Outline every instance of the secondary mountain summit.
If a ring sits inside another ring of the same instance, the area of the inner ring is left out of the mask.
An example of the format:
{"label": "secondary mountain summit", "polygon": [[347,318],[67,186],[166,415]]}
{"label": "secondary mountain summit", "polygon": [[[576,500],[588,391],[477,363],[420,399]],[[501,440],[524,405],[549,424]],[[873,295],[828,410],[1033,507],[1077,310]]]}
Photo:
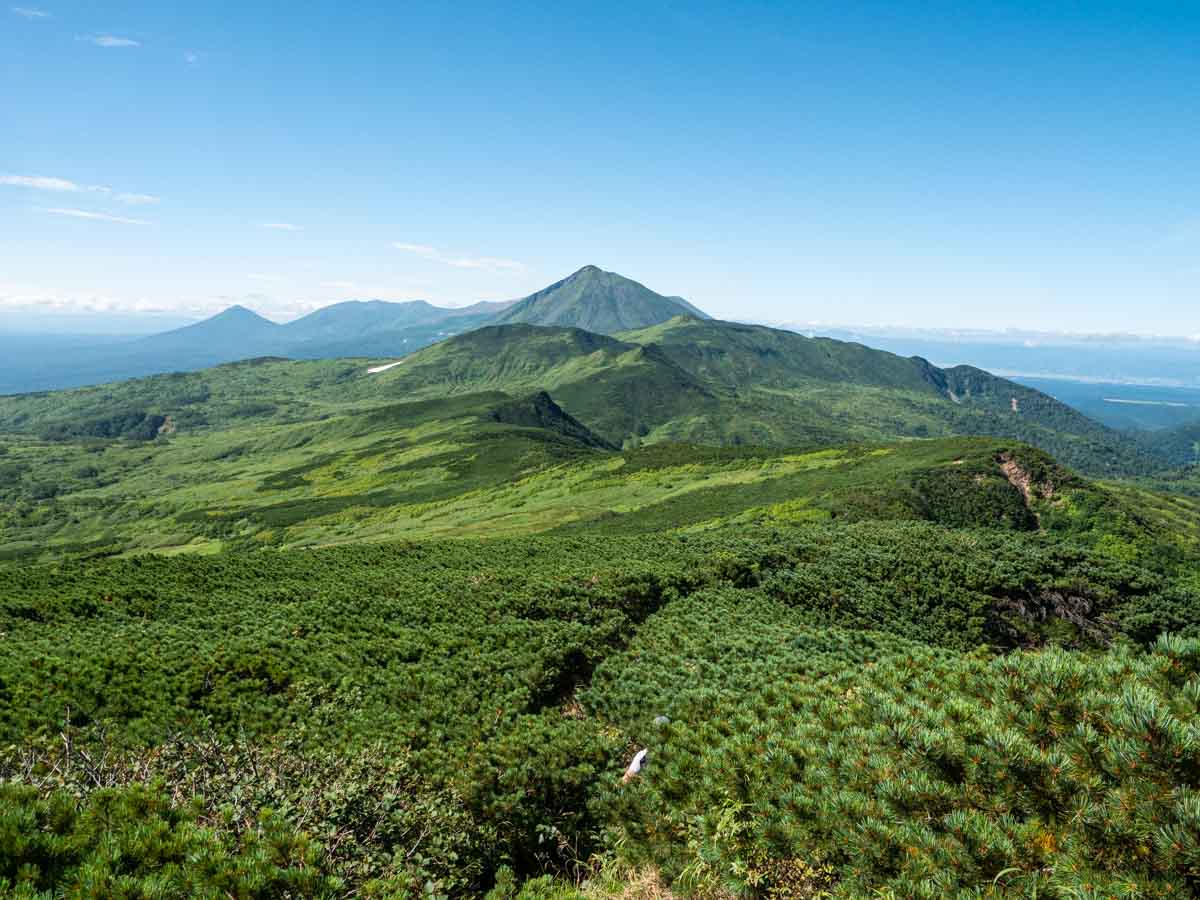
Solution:
{"label": "secondary mountain summit", "polygon": [[657,325],[680,315],[708,318],[706,314],[679,297],[663,296],[626,277],[588,265],[566,278],[519,301],[502,312],[490,324],[520,323],[547,326],[574,327],[596,333],[605,334]]}

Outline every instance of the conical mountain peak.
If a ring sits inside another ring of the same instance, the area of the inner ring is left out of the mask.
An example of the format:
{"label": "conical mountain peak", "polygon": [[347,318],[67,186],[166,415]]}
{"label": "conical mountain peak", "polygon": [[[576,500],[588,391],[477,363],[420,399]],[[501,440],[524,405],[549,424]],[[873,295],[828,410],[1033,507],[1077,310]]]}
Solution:
{"label": "conical mountain peak", "polygon": [[266,321],[263,317],[254,311],[240,304],[235,304],[230,306],[213,316],[210,320],[262,320]]}
{"label": "conical mountain peak", "polygon": [[665,297],[639,283],[617,273],[605,271],[594,265],[587,265],[566,278],[515,303],[493,321],[498,324],[521,323],[548,326],[573,327],[604,334],[656,325],[682,314],[704,316],[701,312],[678,298]]}

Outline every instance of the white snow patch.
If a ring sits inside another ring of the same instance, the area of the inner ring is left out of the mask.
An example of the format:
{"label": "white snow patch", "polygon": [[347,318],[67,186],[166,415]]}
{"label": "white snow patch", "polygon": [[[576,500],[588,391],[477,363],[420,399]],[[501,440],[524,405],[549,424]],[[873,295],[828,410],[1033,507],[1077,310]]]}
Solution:
{"label": "white snow patch", "polygon": [[392,363],[371,367],[367,369],[367,374],[375,374],[383,372],[400,365],[405,361],[401,360]]}

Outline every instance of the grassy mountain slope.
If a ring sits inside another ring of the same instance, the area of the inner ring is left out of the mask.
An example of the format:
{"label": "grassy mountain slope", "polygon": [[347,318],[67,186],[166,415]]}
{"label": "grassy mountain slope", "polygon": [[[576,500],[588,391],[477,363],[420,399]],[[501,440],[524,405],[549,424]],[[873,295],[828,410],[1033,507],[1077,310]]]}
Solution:
{"label": "grassy mountain slope", "polygon": [[382,376],[380,382],[405,395],[430,396],[468,390],[549,390],[563,407],[613,442],[682,441],[705,444],[750,444],[784,446],[815,441],[838,442],[966,434],[1012,437],[1043,447],[1081,469],[1106,474],[1152,471],[1166,464],[1124,438],[1042,393],[965,366],[943,371],[918,358],[907,359],[856,344],[806,337],[787,331],[679,316],[649,328],[622,332],[607,338],[576,330],[507,326],[489,327],[428,348]]}
{"label": "grassy mountain slope", "polygon": [[906,358],[854,344],[758,326],[681,318],[648,329],[619,333],[623,340],[661,348],[679,366],[701,380],[719,383],[738,393],[733,422],[751,420],[751,441],[775,443],[779,432],[791,432],[806,422],[830,422],[852,430],[856,437],[880,437],[884,433],[906,436],[969,434],[1013,437],[1040,446],[1076,466],[1099,473],[1148,471],[1163,465],[1116,433],[1042,393],[968,366],[942,370],[917,357]]}
{"label": "grassy mountain slope", "polygon": [[615,273],[606,272],[594,266],[586,266],[570,276],[517,302],[494,318],[494,324],[524,323],[547,326],[573,327],[604,334],[656,324],[681,314],[701,316],[705,315],[681,298],[661,296],[638,283]]}
{"label": "grassy mountain slope", "polygon": [[552,328],[518,324],[486,327],[439,344],[411,356],[403,364],[380,375],[378,386],[364,386],[396,396],[437,397],[465,391],[500,390],[510,393],[544,389],[575,416],[618,445],[636,434],[645,434],[663,420],[719,411],[720,401],[707,386],[686,373],[658,351],[575,328]]}
{"label": "grassy mountain slope", "polygon": [[760,326],[680,316],[652,327],[618,333],[615,337],[634,344],[659,346],[677,364],[697,377],[733,388],[766,387],[791,387],[804,382],[829,382],[857,384],[925,392],[936,390],[936,369],[916,359],[909,359],[855,344],[824,338],[808,338],[792,332]]}
{"label": "grassy mountain slope", "polygon": [[966,365],[943,370],[918,357],[905,358],[857,344],[822,338],[809,338],[792,332],[764,327],[681,317],[652,328],[621,333],[616,337],[633,343],[659,346],[671,359],[698,378],[736,388],[790,389],[818,382],[890,388],[938,396],[964,406],[1005,414],[1011,413],[1028,423],[1101,439],[1117,440],[1117,434],[1045,394]]}
{"label": "grassy mountain slope", "polygon": [[[469,336],[486,342],[506,330],[527,328],[554,347],[541,357],[558,364],[527,373],[523,360],[497,353],[465,355],[459,362],[472,366],[459,394],[424,397],[394,371],[364,377],[364,364],[262,360],[114,386],[0,400],[0,555],[11,560],[138,550],[211,552],[232,547],[318,545],[409,536],[492,536],[569,528],[638,533],[667,528],[709,528],[724,522],[807,522],[881,517],[1024,529],[1045,525],[1069,533],[1107,508],[1112,515],[1113,552],[1138,541],[1144,525],[1105,489],[1087,485],[1038,460],[1026,466],[1052,487],[1047,495],[1023,496],[1003,466],[1015,445],[989,440],[950,439],[885,446],[826,448],[823,440],[801,449],[744,449],[657,444],[618,452],[608,438],[535,386],[557,372],[564,393],[625,409],[653,413],[656,399],[647,390],[651,374],[661,380],[664,403],[680,398],[662,379],[675,378],[698,393],[698,403],[717,403],[658,351],[575,330],[506,326]],[[454,368],[455,358],[441,353],[411,357],[408,377],[425,384],[427,364]],[[1178,542],[1195,540],[1189,528],[1179,528]]]}

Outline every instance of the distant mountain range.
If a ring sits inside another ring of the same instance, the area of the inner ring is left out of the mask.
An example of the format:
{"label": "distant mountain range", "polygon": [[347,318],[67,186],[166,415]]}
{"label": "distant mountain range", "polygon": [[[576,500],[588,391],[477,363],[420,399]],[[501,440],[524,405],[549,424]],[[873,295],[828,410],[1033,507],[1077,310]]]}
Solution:
{"label": "distant mountain range", "polygon": [[[326,307],[287,324],[278,324],[238,305],[202,322],[126,343],[74,348],[48,366],[44,349],[25,387],[44,388],[158,373],[189,371],[246,359],[357,359],[335,391],[348,402],[375,402],[381,398],[432,399],[487,391],[521,397],[544,392],[600,440],[616,446],[672,441],[701,444],[787,446],[959,435],[986,435],[1018,439],[1041,447],[1081,470],[1096,474],[1147,473],[1190,460],[1191,432],[1181,432],[1168,453],[1108,428],[1048,394],[965,365],[939,367],[918,354],[902,356],[856,343],[760,326],[714,320],[681,298],[662,295],[620,275],[589,266],[521,300],[448,309],[425,303],[348,302]],[[161,415],[186,428],[189,418],[157,401],[139,387],[134,432],[140,434]],[[120,391],[104,391],[86,417],[104,433],[123,433],[125,418],[114,424],[104,408]],[[54,434],[76,427],[50,418]]]}
{"label": "distant mountain range", "polygon": [[[290,423],[313,416],[312,403],[336,404],[343,409],[417,400],[438,406],[466,396],[524,397],[548,395],[524,421],[557,417],[556,407],[601,444],[626,447],[669,442],[726,446],[816,446],[960,435],[1012,438],[1036,445],[1083,471],[1099,474],[1153,473],[1167,466],[1152,450],[1092,420],[1050,396],[971,367],[940,368],[919,357],[906,358],[857,344],[764,327],[712,320],[684,312],[660,322],[607,335],[578,328],[521,323],[483,324],[384,365],[365,359],[314,363],[276,359],[270,351],[252,362],[62,393],[9,398],[0,402],[0,431],[27,432],[49,438],[153,438],[161,427],[181,436],[230,419]],[[347,305],[317,318],[279,326],[242,309],[232,309],[204,323],[164,335],[160,342],[184,356],[190,347],[223,341],[234,352],[282,348],[286,334],[292,346],[329,339],[328,320],[356,316],[359,323],[380,312]],[[603,288],[593,310],[588,295],[567,284],[564,296],[576,304],[575,315],[594,321],[629,313]],[[629,291],[627,286],[584,271],[584,280]],[[650,318],[671,310],[672,304],[638,307]],[[258,386],[274,394],[295,399],[264,404]],[[523,312],[533,317],[540,304],[532,303]]]}
{"label": "distant mountain range", "polygon": [[207,365],[261,356],[280,356],[315,359],[348,356],[401,355],[447,335],[479,326],[511,304],[484,302],[461,308],[440,308],[421,300],[400,303],[379,301],[351,301],[328,306],[286,324],[275,323],[242,306],[234,306],[203,322],[139,340],[132,345],[147,354],[167,355],[184,360],[202,357]]}
{"label": "distant mountain range", "polygon": [[300,359],[400,356],[452,335],[483,325],[510,303],[479,303],[465,308],[440,308],[422,301],[396,303],[377,301],[351,301],[323,308],[285,325],[273,322],[244,307],[235,305],[208,319],[167,332],[131,340],[87,342],[77,337],[29,336],[0,337],[0,394],[62,389],[168,372],[189,371],[249,358],[275,356]]}
{"label": "distant mountain range", "polygon": [[445,338],[493,323],[524,323],[538,325],[568,325],[603,334],[658,324],[682,313],[704,317],[704,313],[679,297],[665,297],[628,278],[587,265],[574,274],[526,298],[505,302],[482,302],[459,308],[440,308],[426,302],[351,301],[328,306],[286,324],[275,323],[242,306],[233,306],[202,322],[122,343],[110,339],[89,344],[77,338],[50,339],[0,338],[0,394],[68,388],[172,371],[188,371],[243,359],[270,356],[304,359],[352,357],[401,357]]}
{"label": "distant mountain range", "polygon": [[[169,371],[187,371],[245,358],[276,356],[303,359],[354,357],[399,358],[439,340],[489,324],[525,324],[579,328],[603,335],[660,324],[682,313],[705,319],[708,315],[681,297],[662,295],[626,277],[590,265],[520,300],[478,303],[462,308],[442,308],[426,302],[347,301],[326,307],[282,325],[240,306],[230,307],[212,318],[143,337],[36,332],[0,333],[0,394],[59,389]],[[1143,385],[1200,392],[1200,336],[1171,338],[1118,334],[1066,334],[1014,329],[1003,331],[886,327],[845,327],[792,322],[775,326],[812,337],[820,335],[909,356],[919,356],[945,368],[967,364],[1047,390],[1044,378],[1113,385]],[[1193,421],[1190,397],[1183,406],[1165,406],[1152,417],[1106,402],[1103,390],[1099,399],[1090,396],[1082,408],[1116,428],[1168,427]],[[1050,392],[1075,406],[1078,392],[1066,387]],[[5,328],[21,321],[4,314]]]}

